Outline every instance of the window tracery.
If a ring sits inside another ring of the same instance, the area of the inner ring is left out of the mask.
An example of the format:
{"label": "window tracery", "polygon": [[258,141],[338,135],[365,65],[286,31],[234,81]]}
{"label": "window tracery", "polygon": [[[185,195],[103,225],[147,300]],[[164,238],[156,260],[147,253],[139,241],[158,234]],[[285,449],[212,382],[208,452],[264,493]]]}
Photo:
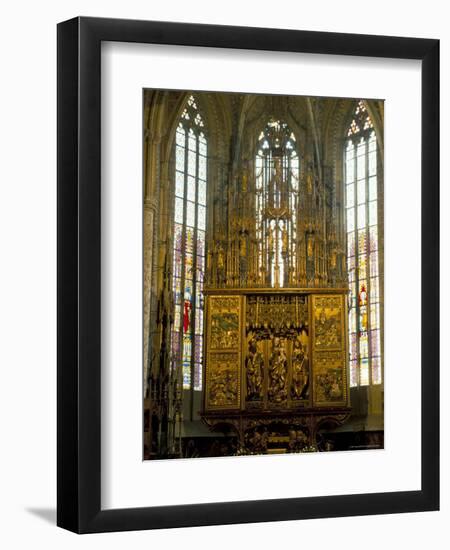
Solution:
{"label": "window tracery", "polygon": [[171,352],[172,370],[181,362],[183,375],[183,387],[188,390],[193,384],[194,390],[201,390],[202,381],[203,333],[203,289],[205,266],[206,197],[207,187],[207,140],[204,130],[204,122],[194,96],[189,96],[176,131],[175,146],[175,186],[173,229],[173,259],[172,282],[174,309],[174,320],[171,333]]}
{"label": "window tracery", "polygon": [[363,386],[382,383],[380,319],[380,295],[378,227],[378,191],[377,168],[378,157],[376,136],[373,124],[364,102],[359,100],[348,130],[344,156],[345,161],[346,228],[347,234],[347,263],[350,290],[349,299],[349,336],[350,386]]}

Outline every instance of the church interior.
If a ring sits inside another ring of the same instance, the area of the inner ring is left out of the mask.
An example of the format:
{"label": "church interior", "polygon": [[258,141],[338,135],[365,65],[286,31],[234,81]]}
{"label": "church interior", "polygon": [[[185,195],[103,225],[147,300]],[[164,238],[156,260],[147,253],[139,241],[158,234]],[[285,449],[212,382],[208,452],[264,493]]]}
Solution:
{"label": "church interior", "polygon": [[383,332],[384,304],[383,143],[384,101],[375,99],[314,97],[190,91],[144,90],[143,99],[143,316],[143,459],[187,458],[262,454],[364,450],[384,448],[384,393]]}

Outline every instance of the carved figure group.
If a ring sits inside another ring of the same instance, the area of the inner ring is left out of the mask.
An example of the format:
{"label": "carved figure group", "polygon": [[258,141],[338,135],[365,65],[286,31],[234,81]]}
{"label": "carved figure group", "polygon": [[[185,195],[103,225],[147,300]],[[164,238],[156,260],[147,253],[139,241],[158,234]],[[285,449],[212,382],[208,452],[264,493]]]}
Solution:
{"label": "carved figure group", "polygon": [[211,326],[211,347],[214,349],[233,349],[237,347],[238,343],[238,321],[237,314],[228,314],[225,313],[221,314],[216,314],[212,315]]}
{"label": "carved figure group", "polygon": [[216,406],[221,405],[228,405],[233,403],[236,401],[237,393],[237,383],[236,378],[232,370],[228,368],[226,363],[222,365],[217,365],[217,371],[212,379],[209,394],[209,403]]}
{"label": "carved figure group", "polygon": [[319,347],[331,347],[339,345],[340,336],[338,329],[340,325],[340,314],[338,314],[327,316],[323,308],[319,315],[316,319],[315,324],[315,335],[316,345]]}
{"label": "carved figure group", "polygon": [[316,389],[317,399],[325,401],[335,401],[343,399],[343,386],[342,373],[338,370],[330,370],[322,374],[318,374],[316,377]]}

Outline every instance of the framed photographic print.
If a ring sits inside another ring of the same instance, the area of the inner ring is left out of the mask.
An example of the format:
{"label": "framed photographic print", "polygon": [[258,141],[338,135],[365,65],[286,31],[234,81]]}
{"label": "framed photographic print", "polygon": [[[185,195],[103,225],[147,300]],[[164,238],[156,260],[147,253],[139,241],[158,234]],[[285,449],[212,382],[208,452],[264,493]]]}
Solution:
{"label": "framed photographic print", "polygon": [[439,42],[435,40],[80,17],[58,25],[58,525],[79,533],[435,510],[439,507]]}

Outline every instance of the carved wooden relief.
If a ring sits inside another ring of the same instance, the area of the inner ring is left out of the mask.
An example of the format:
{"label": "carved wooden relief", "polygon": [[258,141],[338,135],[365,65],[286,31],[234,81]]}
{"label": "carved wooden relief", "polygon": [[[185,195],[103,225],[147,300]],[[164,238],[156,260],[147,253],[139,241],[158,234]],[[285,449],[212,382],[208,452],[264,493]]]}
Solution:
{"label": "carved wooden relief", "polygon": [[314,349],[341,349],[343,345],[345,336],[343,332],[343,317],[342,296],[313,296],[313,316],[314,338]]}
{"label": "carved wooden relief", "polygon": [[306,296],[302,295],[261,295],[253,296],[251,295],[247,297],[247,304],[246,323],[247,329],[257,329],[266,328],[278,333],[287,331],[305,326],[308,320],[308,309]]}
{"label": "carved wooden relief", "polygon": [[207,378],[207,400],[209,407],[213,407],[222,409],[239,408],[240,392],[240,376],[239,353],[209,353],[209,360]]}
{"label": "carved wooden relief", "polygon": [[339,406],[346,405],[348,401],[346,355],[345,312],[344,295],[330,295],[324,296],[312,295],[313,343],[312,341],[313,354],[313,402],[315,406]]}
{"label": "carved wooden relief", "polygon": [[316,405],[326,405],[341,404],[347,401],[347,390],[345,360],[345,353],[342,351],[323,351],[315,353],[314,358],[313,390],[314,394],[314,400]]}
{"label": "carved wooden relief", "polygon": [[209,296],[207,300],[208,304],[208,312],[206,333],[207,337],[206,384],[205,404],[207,409],[222,409],[227,410],[240,408],[241,386],[241,296]]}

